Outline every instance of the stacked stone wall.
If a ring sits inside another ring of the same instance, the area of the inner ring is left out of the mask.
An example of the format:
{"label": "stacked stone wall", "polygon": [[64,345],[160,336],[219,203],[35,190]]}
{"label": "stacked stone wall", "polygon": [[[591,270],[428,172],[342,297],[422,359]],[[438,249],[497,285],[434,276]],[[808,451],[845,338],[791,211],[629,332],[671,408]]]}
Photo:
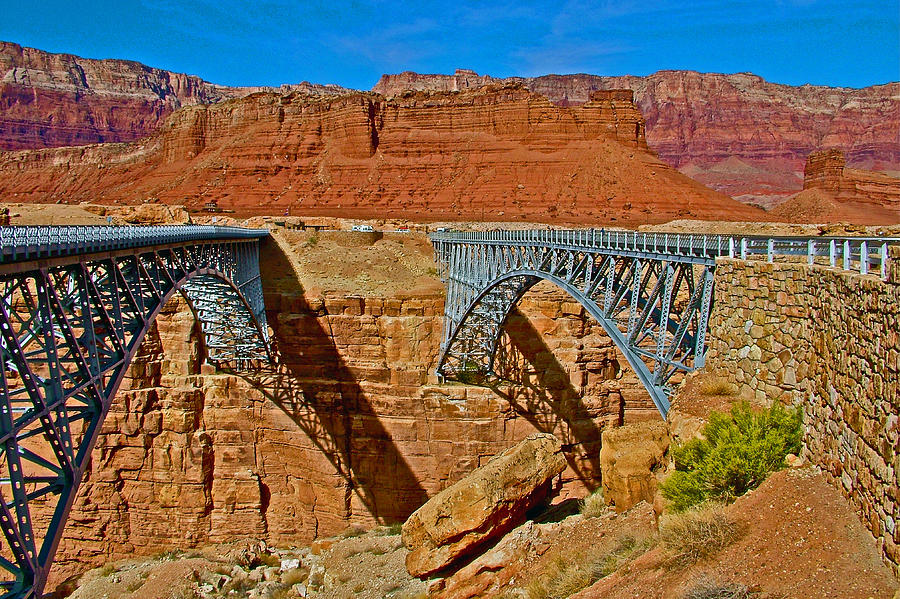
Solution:
{"label": "stacked stone wall", "polygon": [[805,456],[825,471],[835,486],[849,499],[880,544],[885,559],[900,573],[900,372],[900,251],[894,248],[887,281],[819,266],[723,260],[717,265],[715,303],[710,323],[710,345],[706,369],[726,375],[739,385],[742,396],[765,401],[777,400],[803,406],[805,417]]}

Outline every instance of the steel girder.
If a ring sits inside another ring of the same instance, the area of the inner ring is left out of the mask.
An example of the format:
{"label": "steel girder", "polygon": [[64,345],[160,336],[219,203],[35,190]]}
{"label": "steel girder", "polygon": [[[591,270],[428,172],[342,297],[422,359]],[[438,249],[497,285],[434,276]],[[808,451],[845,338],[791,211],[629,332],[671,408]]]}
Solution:
{"label": "steel girder", "polygon": [[229,240],[207,240],[89,254],[70,253],[59,257],[0,264],[0,426],[0,524],[5,542],[0,555],[0,599],[40,597],[66,521],[101,426],[133,356],[163,305],[178,290],[185,296],[203,331],[208,359],[238,368],[268,357],[268,337],[258,263],[258,238]]}
{"label": "steel girder", "polygon": [[673,255],[621,253],[602,247],[579,247],[550,243],[517,243],[512,238],[501,243],[477,243],[450,239],[433,239],[447,291],[444,329],[438,372],[441,377],[469,382],[488,381],[498,376],[494,371],[494,360],[504,324],[512,308],[529,289],[542,280],[550,281],[571,295],[597,320],[619,348],[651,396],[661,414],[667,414],[671,388],[678,376],[703,364],[706,331],[712,302],[714,261]]}

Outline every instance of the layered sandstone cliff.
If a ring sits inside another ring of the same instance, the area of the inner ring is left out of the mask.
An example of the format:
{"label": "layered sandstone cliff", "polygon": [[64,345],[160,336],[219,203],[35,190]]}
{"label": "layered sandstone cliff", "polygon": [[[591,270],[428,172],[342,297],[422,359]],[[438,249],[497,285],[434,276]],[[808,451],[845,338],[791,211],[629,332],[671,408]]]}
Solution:
{"label": "layered sandstone cliff", "polygon": [[[389,294],[347,296],[354,279],[339,276],[348,252],[361,263],[378,263],[369,273],[380,280],[390,271],[439,284],[433,276],[419,272],[430,264],[425,237],[400,234],[377,241],[348,231],[309,242],[309,233],[281,231],[263,250],[261,260],[269,319],[280,358],[276,370],[241,375],[213,374],[202,362],[195,325],[183,303],[172,302],[148,336],[104,424],[63,540],[54,573],[55,581],[112,557],[153,553],[250,535],[277,544],[294,544],[343,531],[352,524],[401,522],[427,499],[498,453],[534,432],[550,432],[562,441],[568,466],[561,479],[562,494],[580,496],[597,486],[600,435],[605,426],[660,416],[602,329],[559,292],[546,288],[530,293],[510,320],[504,345],[516,357],[507,373],[514,382],[497,389],[434,384],[433,373],[439,347],[443,306],[442,295],[397,284]],[[330,291],[303,293],[327,276],[308,265],[317,264],[334,282]]]}
{"label": "layered sandstone cliff", "polygon": [[825,190],[833,195],[837,200],[847,202],[857,202],[900,211],[900,178],[893,177],[880,173],[857,169],[847,168],[843,152],[837,148],[810,153],[804,172],[804,190],[813,189]]}
{"label": "layered sandstone cliff", "polygon": [[[214,103],[258,91],[263,88],[236,88],[212,84],[197,77],[149,67],[133,61],[87,59],[68,54],[54,54],[0,40],[0,149],[20,149],[80,145],[104,142],[132,141],[148,135],[157,129],[170,113],[182,106]],[[333,94],[347,91],[335,86],[304,84],[284,87],[283,92],[296,91],[312,94]]]}
{"label": "layered sandstone cliff", "polygon": [[422,75],[408,72],[383,76],[373,90],[389,96],[410,89],[461,89],[502,81],[515,81],[561,105],[579,105],[587,101],[594,90],[625,88],[634,90],[636,103],[645,117],[648,144],[662,159],[696,179],[736,198],[768,201],[801,189],[803,164],[808,154],[821,147],[839,147],[844,151],[851,166],[878,171],[900,171],[900,82],[857,89],[806,85],[791,86],[772,83],[748,73],[726,75],[688,71],[661,71],[645,77],[628,76],[608,77],[585,74],[499,79],[458,70],[455,75]]}
{"label": "layered sandstone cliff", "polygon": [[362,92],[323,100],[301,94],[259,93],[214,105],[185,107],[173,114],[153,137],[131,143],[0,153],[0,195],[19,202],[82,201],[136,203],[155,200],[197,208],[214,198],[220,207],[246,213],[278,214],[286,210],[316,215],[462,220],[523,220],[572,223],[657,222],[688,216],[707,219],[760,220],[763,213],[708,189],[672,169],[646,150],[643,119],[626,91],[597,92],[589,102],[573,108],[555,106],[545,98],[514,84],[458,93],[410,92],[390,99]]}

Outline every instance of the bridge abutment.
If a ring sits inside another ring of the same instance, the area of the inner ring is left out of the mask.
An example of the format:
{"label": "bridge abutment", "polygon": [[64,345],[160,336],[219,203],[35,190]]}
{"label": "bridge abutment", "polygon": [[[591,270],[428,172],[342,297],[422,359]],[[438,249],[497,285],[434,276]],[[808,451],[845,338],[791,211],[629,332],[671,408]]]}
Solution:
{"label": "bridge abutment", "polygon": [[802,405],[805,414],[805,456],[824,471],[832,483],[849,499],[881,546],[884,558],[900,573],[900,370],[900,248],[893,248],[887,280],[821,266],[726,259],[717,260],[714,307],[710,320],[707,368],[737,383],[744,397]]}

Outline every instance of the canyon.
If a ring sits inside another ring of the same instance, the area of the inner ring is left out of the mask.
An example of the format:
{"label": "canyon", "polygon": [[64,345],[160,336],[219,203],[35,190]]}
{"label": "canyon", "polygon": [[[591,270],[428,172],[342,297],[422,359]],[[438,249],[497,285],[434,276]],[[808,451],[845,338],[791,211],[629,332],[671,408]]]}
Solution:
{"label": "canyon", "polygon": [[[646,76],[605,76],[584,74],[497,78],[462,69],[451,75],[432,75],[409,72],[383,76],[371,91],[390,98],[412,91],[472,92],[486,86],[519,85],[561,107],[580,106],[591,101],[591,94],[601,90],[630,89],[645,120],[647,146],[665,163],[720,192],[744,201],[770,207],[802,189],[804,162],[811,152],[832,147],[843,150],[849,167],[898,175],[900,166],[900,82],[855,89],[809,85],[793,86],[772,83],[750,73],[724,74],[665,70]],[[284,96],[332,97],[353,92],[339,86],[304,83],[273,88],[220,86],[195,77],[156,69],[130,61],[86,59],[64,54],[55,54],[0,41],[0,149],[19,150],[109,142],[132,142],[156,132],[176,109],[187,106],[208,106],[261,92]],[[276,185],[267,188],[274,196],[284,191]]]}
{"label": "canyon", "polygon": [[598,89],[633,89],[636,103],[646,119],[647,143],[662,160],[708,186],[744,201],[770,205],[802,188],[804,164],[810,152],[831,147],[843,150],[851,167],[897,174],[900,169],[900,85],[896,82],[859,89],[807,85],[791,86],[772,83],[750,73],[724,74],[687,71],[661,71],[647,76],[551,75],[529,78],[497,79],[458,69],[454,75],[425,75],[409,72],[383,76],[373,89],[388,96],[410,90],[463,90],[503,81],[517,81],[559,105],[581,105]]}
{"label": "canyon", "polygon": [[[441,285],[433,273],[430,245],[424,236],[413,234],[322,233],[310,244],[311,232],[278,230],[264,248],[261,258],[269,318],[279,358],[273,369],[244,374],[216,372],[203,364],[196,326],[183,301],[172,300],[146,338],[104,424],[88,472],[78,494],[53,570],[53,584],[106,561],[252,536],[276,545],[307,542],[360,526],[401,522],[428,498],[517,441],[535,432],[550,432],[562,441],[567,467],[554,487],[561,499],[583,496],[596,488],[601,431],[610,426],[659,418],[655,407],[610,340],[581,307],[550,286],[531,291],[510,319],[504,344],[517,367],[508,369],[516,382],[496,388],[436,384],[433,374],[439,345],[443,307]],[[360,264],[369,264],[368,280],[361,280]]]}
{"label": "canyon", "polygon": [[[497,358],[508,381],[489,387],[437,382],[436,375],[445,298],[425,231],[439,222],[490,221],[489,228],[511,222],[602,226],[713,227],[684,220],[751,221],[764,232],[774,221],[900,223],[900,83],[857,90],[772,84],[750,74],[722,75],[669,70],[644,77],[555,76],[500,79],[461,70],[452,75],[386,74],[370,93],[305,83],[277,88],[231,88],[133,63],[49,54],[7,43],[0,45],[0,161],[0,199],[12,203],[12,224],[43,218],[60,204],[98,202],[103,206],[78,206],[83,223],[251,219],[246,224],[274,228],[259,259],[275,361],[248,372],[217,370],[205,362],[199,329],[183,299],[172,300],[152,326],[105,421],[53,567],[51,588],[112,560],[232,542],[240,537],[280,547],[402,522],[425,502],[528,435],[548,432],[560,440],[565,469],[552,479],[554,503],[571,505],[596,490],[611,451],[650,463],[638,477],[624,460],[603,474],[607,500],[652,528],[658,513],[639,500],[653,500],[657,476],[668,464],[667,448],[644,457],[633,450],[647,435],[603,435],[618,426],[654,424],[661,439],[684,424],[674,417],[665,423],[612,341],[577,302],[545,282],[529,291],[507,321]],[[778,478],[781,507],[831,482],[862,514],[888,562],[897,563],[896,511],[885,511],[874,495],[890,485],[897,418],[866,421],[846,407],[864,459],[849,459],[824,431],[846,424],[824,377],[807,459],[827,459],[826,472],[800,471]],[[754,329],[748,301],[781,306],[783,298],[758,289],[757,266],[728,266],[751,292],[717,297],[716,306],[730,306],[735,331]],[[775,397],[784,380],[766,381],[745,360],[721,358],[750,343],[720,335],[713,369],[756,386],[750,396]],[[851,278],[802,272],[799,266],[770,272],[793,294],[794,279],[824,277],[833,296],[865,299],[876,283],[854,278],[848,292],[833,281]],[[302,230],[298,219],[332,229],[337,217],[413,223],[413,232]],[[769,503],[765,495],[731,507],[749,522]],[[668,592],[655,574],[664,565],[658,555],[636,585]],[[869,384],[853,369],[841,374],[847,397]],[[784,576],[762,557],[755,568],[771,586]],[[753,555],[753,544],[778,545],[775,531],[743,541]],[[836,343],[805,330],[797,345]],[[896,352],[891,349],[879,371],[896,373]],[[844,343],[859,364],[870,362],[857,345]],[[890,331],[861,307],[859,321]],[[801,192],[768,213],[750,203],[772,207],[802,188]],[[210,201],[226,214],[199,214]],[[798,530],[814,518],[797,510]],[[38,499],[35,522],[48,525]],[[884,457],[872,476],[873,451]],[[896,320],[892,304],[879,318]]]}
{"label": "canyon", "polygon": [[656,158],[646,147],[643,119],[627,90],[594,92],[590,101],[578,107],[561,107],[515,83],[461,93],[412,92],[391,98],[360,92],[333,98],[263,92],[217,104],[190,106],[173,113],[156,133],[137,142],[0,153],[0,195],[12,202],[67,202],[90,201],[111,204],[167,203],[198,210],[212,199],[221,207],[242,215],[287,213],[364,218],[404,218],[412,220],[471,220],[634,224],[684,218],[731,220],[764,220],[764,212],[702,186]]}

